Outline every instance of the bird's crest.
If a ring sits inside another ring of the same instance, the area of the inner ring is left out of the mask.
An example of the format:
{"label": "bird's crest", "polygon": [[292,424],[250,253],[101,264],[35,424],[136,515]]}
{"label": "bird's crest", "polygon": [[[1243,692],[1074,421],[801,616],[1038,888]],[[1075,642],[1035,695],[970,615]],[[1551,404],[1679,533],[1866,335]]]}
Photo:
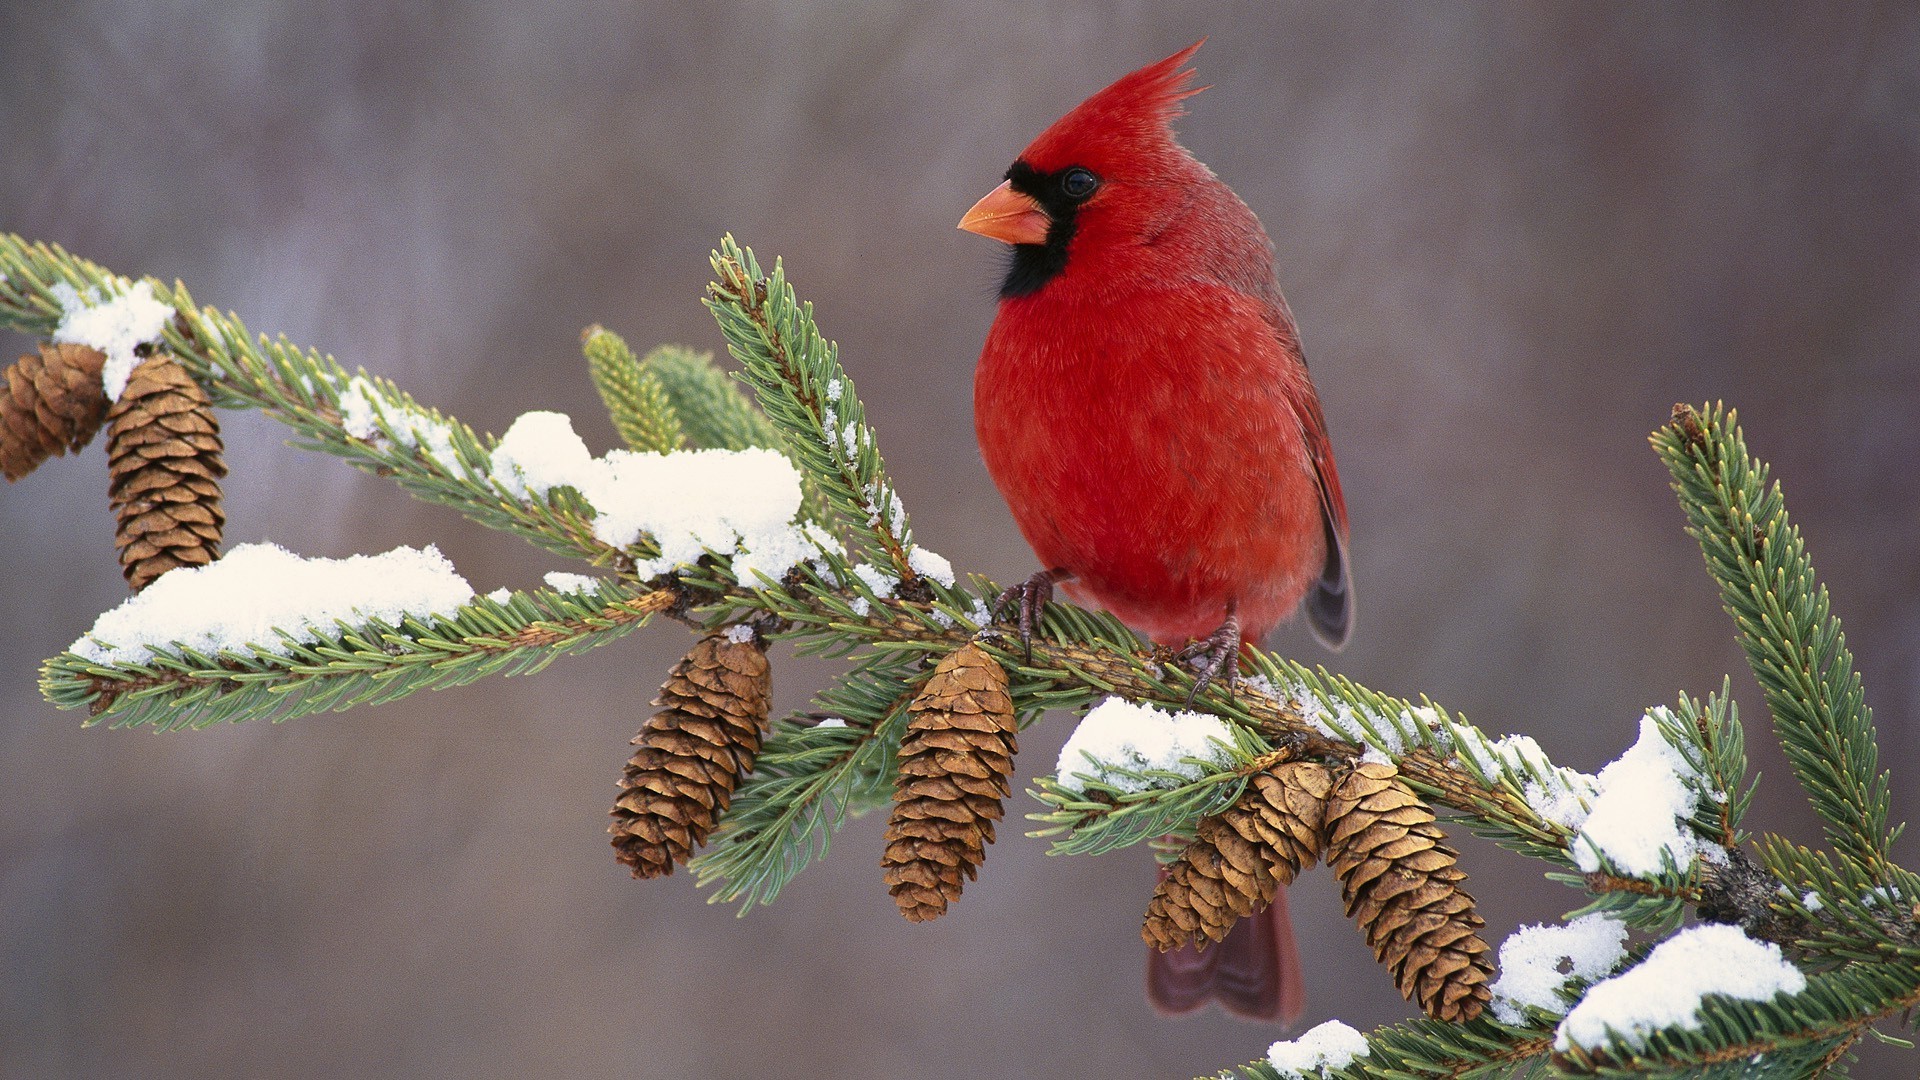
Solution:
{"label": "bird's crest", "polygon": [[1195,71],[1184,66],[1204,43],[1205,38],[1165,58],[1123,76],[1064,115],[1030,144],[1021,158],[1043,172],[1075,163],[1092,164],[1091,160],[1122,152],[1138,153],[1175,145],[1170,122],[1184,111],[1179,103],[1207,88],[1191,86]]}

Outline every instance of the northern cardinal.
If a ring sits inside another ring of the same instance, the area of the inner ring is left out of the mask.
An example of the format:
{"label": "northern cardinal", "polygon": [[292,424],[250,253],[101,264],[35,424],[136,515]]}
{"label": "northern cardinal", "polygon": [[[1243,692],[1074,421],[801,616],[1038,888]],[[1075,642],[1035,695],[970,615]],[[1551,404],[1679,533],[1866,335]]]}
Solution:
{"label": "northern cardinal", "polygon": [[[1257,640],[1303,605],[1314,634],[1333,649],[1346,643],[1352,623],[1347,515],[1322,412],[1303,360],[1296,327],[1272,269],[1273,245],[1256,217],[1225,183],[1177,142],[1171,126],[1191,88],[1195,45],[1119,79],[1056,121],[1019,155],[1001,184],[965,213],[959,227],[1012,245],[1012,258],[975,376],[975,421],[984,460],[1043,569],[1008,595],[1019,594],[1023,637],[1056,582],[1075,601],[1107,609],[1136,631],[1196,662],[1196,686],[1234,679],[1243,641]],[[1148,997],[1165,1012],[1185,1012],[1212,998],[1243,1017],[1292,1020],[1303,1006],[1304,990],[1283,891],[1272,907],[1243,921],[1216,947],[1149,954]]]}

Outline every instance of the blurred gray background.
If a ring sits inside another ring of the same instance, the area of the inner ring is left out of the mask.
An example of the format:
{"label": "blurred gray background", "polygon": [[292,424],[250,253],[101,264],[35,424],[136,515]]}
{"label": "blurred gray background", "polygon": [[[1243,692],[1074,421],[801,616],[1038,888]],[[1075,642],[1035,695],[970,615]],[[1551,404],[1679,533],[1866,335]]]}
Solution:
{"label": "blurred gray background", "polygon": [[[10,1],[0,8],[0,228],[59,243],[124,273],[185,279],[198,299],[380,374],[487,431],[532,408],[567,410],[596,449],[614,444],[576,353],[580,327],[601,321],[635,342],[720,343],[699,302],[709,249],[726,230],[787,265],[856,379],[925,545],[1003,581],[1034,568],[976,455],[969,413],[972,364],[992,314],[1001,253],[953,224],[1043,125],[1115,76],[1210,34],[1183,137],[1265,220],[1328,415],[1352,513],[1359,614],[1355,643],[1335,659],[1293,627],[1278,645],[1394,694],[1426,694],[1493,730],[1535,734],[1563,763],[1593,770],[1629,745],[1641,709],[1733,680],[1766,789],[1750,825],[1818,839],[1646,435],[1678,400],[1727,399],[1781,479],[1859,657],[1903,819],[1917,812],[1920,610],[1920,16],[1903,4],[1517,5],[824,3],[315,4]],[[1053,860],[1014,823],[951,916],[925,927],[900,920],[879,879],[880,819],[856,821],[774,907],[739,921],[680,876],[635,883],[614,863],[602,830],[630,737],[686,634],[670,623],[544,672],[346,714],[172,735],[85,729],[38,699],[35,669],[122,597],[99,446],[0,491],[0,704],[0,1072],[9,1077],[394,1076],[1186,1077],[1257,1057],[1278,1032],[1221,1018],[1157,1019],[1142,1002],[1138,923],[1151,882],[1147,853]],[[482,591],[570,567],[344,467],[282,446],[283,428],[227,413],[229,542],[264,540],[329,557],[435,542]],[[1409,1015],[1319,871],[1293,889],[1315,1022],[1333,1016],[1363,1028]],[[1521,859],[1469,842],[1466,857],[1493,938],[1579,903]],[[834,669],[778,650],[777,707],[797,709]],[[1048,770],[1072,718],[1058,715],[1025,737],[1020,773]],[[1856,1076],[1912,1076],[1915,1056],[1872,1046]]]}

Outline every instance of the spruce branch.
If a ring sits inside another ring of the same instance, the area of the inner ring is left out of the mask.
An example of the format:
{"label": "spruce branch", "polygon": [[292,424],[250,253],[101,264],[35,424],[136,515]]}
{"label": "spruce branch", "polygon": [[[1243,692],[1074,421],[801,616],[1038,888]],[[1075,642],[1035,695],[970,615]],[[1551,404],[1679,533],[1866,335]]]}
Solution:
{"label": "spruce branch", "polygon": [[754,772],[735,793],[733,806],[706,851],[689,864],[700,886],[717,885],[708,902],[738,903],[740,915],[771,902],[794,876],[828,851],[833,834],[847,818],[889,801],[899,741],[919,679],[907,674],[899,654],[877,653],[866,656],[841,683],[820,695],[818,711],[842,722],[828,727],[808,716],[780,721],[763,747]]}
{"label": "spruce branch", "polygon": [[1617,1039],[1596,1051],[1575,1046],[1556,1051],[1554,1065],[1561,1074],[1571,1076],[1696,1077],[1701,1076],[1762,1077],[1792,1080],[1813,1075],[1812,1068],[1823,1062],[1831,1063],[1837,1046],[1855,1040],[1869,1025],[1920,1005],[1920,964],[1856,964],[1839,971],[1810,975],[1805,991],[1755,1003],[1712,995],[1703,1006],[1703,1022],[1696,1028],[1670,1027],[1649,1034],[1641,1044]]}
{"label": "spruce branch", "polygon": [[608,411],[616,431],[630,449],[643,452],[667,453],[681,448],[685,440],[677,409],[656,374],[640,361],[622,338],[596,324],[583,332],[583,351],[592,381]]}
{"label": "spruce branch", "polygon": [[781,433],[742,390],[739,383],[716,364],[712,353],[675,345],[662,345],[648,352],[640,362],[641,370],[658,382],[681,421],[687,439],[693,446],[736,450],[751,447],[783,449]]}
{"label": "spruce branch", "polygon": [[91,724],[105,721],[115,728],[148,725],[165,730],[265,718],[276,722],[297,716],[395,700],[418,691],[464,685],[493,674],[516,675],[538,671],[560,657],[622,638],[677,602],[673,590],[641,591],[611,582],[590,593],[513,593],[504,601],[479,596],[449,617],[343,624],[305,641],[283,633],[280,640],[209,655],[187,647],[157,648],[147,660],[108,665],[68,651],[44,663],[40,689],[57,708],[87,707]]}
{"label": "spruce branch", "polygon": [[[292,428],[294,446],[342,457],[359,470],[390,477],[417,499],[453,508],[482,525],[518,535],[548,551],[610,566],[635,557],[595,538],[588,509],[575,494],[563,491],[548,500],[516,500],[489,478],[492,439],[483,439],[465,424],[421,405],[385,379],[349,372],[331,357],[299,348],[285,339],[251,335],[237,315],[196,307],[184,284],[169,286],[149,278],[155,297],[177,311],[163,343],[219,408],[254,409]],[[30,243],[11,233],[0,236],[0,325],[41,337],[51,336],[63,312],[54,286],[124,294],[130,281],[54,245]]]}
{"label": "spruce branch", "polygon": [[1827,589],[1819,584],[1798,528],[1790,523],[1778,483],[1769,483],[1767,466],[1747,454],[1734,412],[1714,405],[1700,412],[1685,404],[1675,406],[1673,422],[1653,433],[1651,443],[1669,469],[1689,523],[1687,531],[1697,539],[1771,710],[1775,727],[1796,775],[1825,824],[1829,840],[1849,857],[1872,869],[1887,864],[1887,849],[1899,830],[1888,828],[1889,777],[1878,768],[1877,732],[1838,619],[1831,614]]}
{"label": "spruce branch", "polygon": [[777,259],[771,273],[764,273],[751,252],[727,236],[711,259],[714,275],[706,302],[766,414],[783,433],[787,451],[806,474],[815,478],[839,523],[870,562],[887,567],[910,593],[921,575],[911,559],[912,536],[906,510],[886,470],[852,382],[839,363],[837,344],[825,339],[814,324],[811,303],[799,301]]}
{"label": "spruce branch", "polygon": [[[1343,1066],[1329,1068],[1318,1074],[1332,1080],[1377,1080],[1388,1076],[1397,1080],[1502,1080],[1539,1075],[1546,1068],[1554,1037],[1552,1028],[1504,1024],[1485,1015],[1472,1021],[1451,1023],[1418,1018],[1367,1033],[1368,1053]],[[1238,1077],[1247,1080],[1282,1080],[1283,1074],[1268,1061],[1262,1059],[1203,1080]]]}

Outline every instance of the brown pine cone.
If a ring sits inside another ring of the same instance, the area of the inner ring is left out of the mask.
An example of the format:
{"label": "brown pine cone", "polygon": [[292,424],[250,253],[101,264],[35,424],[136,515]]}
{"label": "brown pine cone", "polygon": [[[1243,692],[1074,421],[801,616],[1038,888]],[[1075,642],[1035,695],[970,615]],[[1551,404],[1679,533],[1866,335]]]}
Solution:
{"label": "brown pine cone", "polygon": [[638,748],[627,765],[609,828],[617,857],[638,879],[668,875],[703,844],[726,808],[741,777],[750,772],[762,745],[770,707],[771,675],[764,644],[758,637],[738,642],[725,630],[704,636],[672,669],[653,704],[662,707],[630,742]]}
{"label": "brown pine cone", "polygon": [[1016,723],[1004,668],[976,644],[969,642],[943,659],[910,707],[910,718],[900,748],[894,808],[886,834],[887,845],[882,861],[885,880],[904,917],[917,922],[938,918],[961,893],[965,879],[973,879],[995,834],[994,822],[1002,818],[1016,744]]}
{"label": "brown pine cone", "polygon": [[1328,804],[1325,831],[1327,860],[1342,883],[1347,914],[1361,925],[1378,959],[1389,967],[1403,996],[1416,1002],[1429,1017],[1451,1022],[1477,1017],[1491,996],[1488,985],[1492,975],[1488,944],[1477,933],[1484,924],[1462,886],[1465,878],[1430,809],[1389,764],[1362,762],[1341,778]]}
{"label": "brown pine cone", "polygon": [[100,378],[106,356],[94,348],[72,344],[41,344],[38,356],[23,355],[0,376],[0,469],[10,482],[26,476],[50,456],[79,451],[90,441],[106,418],[108,404]]}
{"label": "brown pine cone", "polygon": [[218,557],[224,522],[219,479],[226,475],[219,426],[205,393],[172,357],[161,352],[142,360],[134,369],[120,398],[108,408],[109,499],[118,516],[116,544],[125,577],[137,591],[173,567],[206,565]]}
{"label": "brown pine cone", "polygon": [[1320,855],[1324,812],[1333,781],[1328,768],[1313,762],[1285,762],[1253,777],[1241,798],[1220,814],[1200,820],[1195,840],[1163,874],[1147,909],[1142,935],[1148,944],[1164,952],[1202,937],[1215,942],[1222,940],[1238,920],[1270,906],[1278,888],[1290,883],[1300,870],[1314,864]]}

